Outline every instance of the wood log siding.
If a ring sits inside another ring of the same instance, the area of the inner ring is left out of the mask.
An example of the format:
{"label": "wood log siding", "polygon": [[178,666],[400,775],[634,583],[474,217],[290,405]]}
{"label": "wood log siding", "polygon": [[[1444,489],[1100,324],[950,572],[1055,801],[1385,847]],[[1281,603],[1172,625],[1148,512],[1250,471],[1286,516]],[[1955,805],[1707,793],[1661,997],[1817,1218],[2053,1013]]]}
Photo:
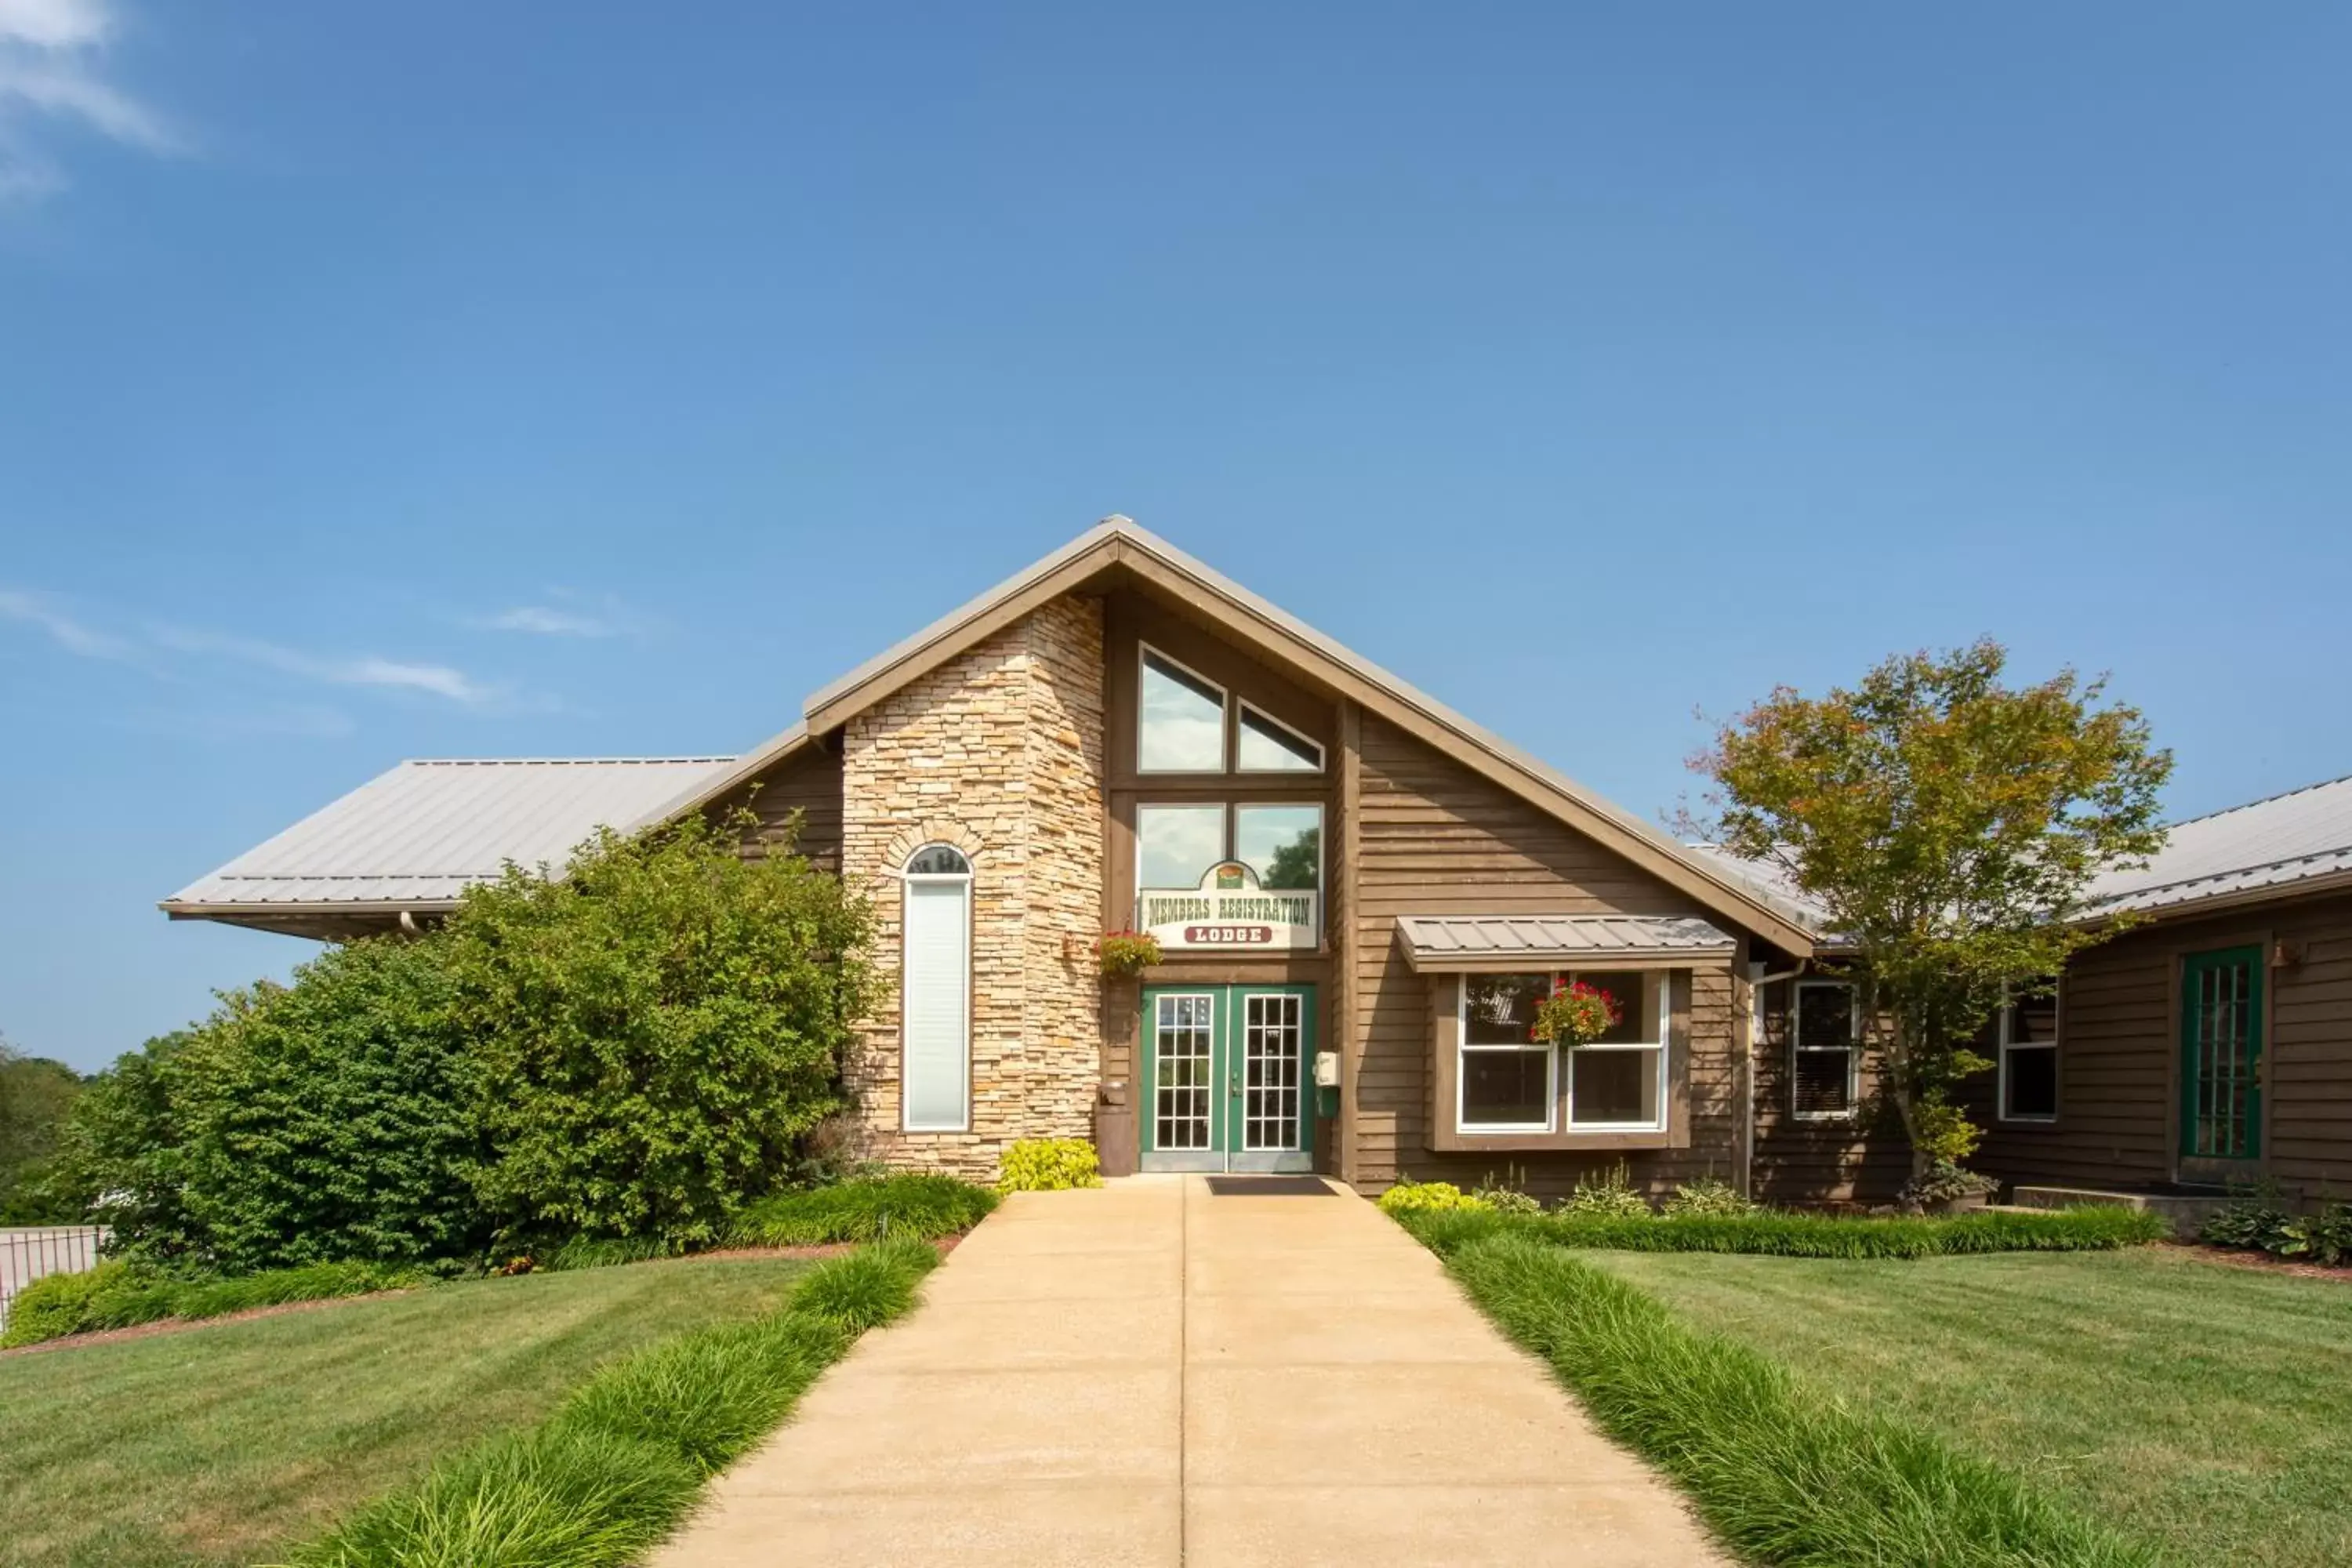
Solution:
{"label": "wood log siding", "polygon": [[2084,952],[2069,969],[2060,997],[2059,1117],[2051,1124],[2004,1123],[1996,1117],[1997,1072],[1969,1085],[1966,1104],[1989,1133],[1974,1162],[1979,1168],[2011,1182],[2116,1187],[2156,1184],[2173,1179],[2179,1123],[2178,975],[2182,955],[2238,945],[2285,943],[2300,955],[2293,965],[2265,967],[2263,1170],[2304,1201],[2352,1194],[2352,895],[2284,900],[2203,919],[2154,921]]}
{"label": "wood log siding", "polygon": [[1580,1175],[1625,1159],[1637,1182],[1657,1191],[1700,1173],[1733,1180],[1736,1151],[1735,985],[1721,960],[1692,973],[1688,1007],[1691,1147],[1655,1151],[1440,1155],[1427,1150],[1437,995],[1452,996],[1451,985],[1411,970],[1395,935],[1397,916],[1416,913],[1622,913],[1711,916],[1693,900],[1383,721],[1364,713],[1358,723],[1353,814],[1358,833],[1349,901],[1353,933],[1354,1175],[1360,1187],[1377,1192],[1406,1173],[1417,1179],[1475,1180],[1514,1165],[1530,1191],[1564,1193]]}

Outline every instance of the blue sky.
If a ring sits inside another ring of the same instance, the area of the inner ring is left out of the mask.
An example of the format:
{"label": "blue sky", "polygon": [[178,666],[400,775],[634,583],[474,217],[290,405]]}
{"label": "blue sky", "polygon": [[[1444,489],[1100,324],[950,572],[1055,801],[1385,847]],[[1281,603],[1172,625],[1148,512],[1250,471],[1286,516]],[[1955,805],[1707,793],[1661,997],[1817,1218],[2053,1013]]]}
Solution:
{"label": "blue sky", "polygon": [[2000,636],[2022,672],[2104,668],[2180,756],[2171,805],[2188,814],[2352,771],[2345,587],[2352,563],[2352,171],[2351,9],[2326,5],[1336,6],[1000,7],[294,6],[142,0],[0,0],[0,1035],[87,1068],[205,1011],[210,989],[287,970],[304,943],[162,919],[153,901],[405,755],[696,753],[745,748],[792,721],[804,692],[1113,510],[1122,510],[1640,812],[1671,808],[1705,725],[1781,681],[1819,689],[1895,649]]}

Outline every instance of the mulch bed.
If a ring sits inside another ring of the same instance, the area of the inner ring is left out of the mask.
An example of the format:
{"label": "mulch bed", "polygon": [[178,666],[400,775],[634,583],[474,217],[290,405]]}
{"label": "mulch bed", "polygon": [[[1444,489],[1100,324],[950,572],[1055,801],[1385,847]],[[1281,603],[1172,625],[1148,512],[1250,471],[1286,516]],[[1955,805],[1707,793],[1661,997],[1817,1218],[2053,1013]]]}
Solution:
{"label": "mulch bed", "polygon": [[[196,1319],[165,1319],[128,1327],[71,1335],[0,1351],[0,1359],[116,1342],[293,1313],[334,1308],[366,1301],[378,1301],[412,1293],[408,1290],[388,1290],[259,1307],[217,1316]],[[856,1250],[856,1243],[834,1243],[795,1247],[721,1248],[674,1258],[645,1260],[654,1264],[685,1264],[728,1259],[824,1259]],[[953,1235],[935,1239],[933,1244],[943,1258],[953,1250],[962,1236]]]}
{"label": "mulch bed", "polygon": [[2171,1241],[2156,1244],[2211,1264],[2305,1278],[2326,1279],[2352,1285],[2352,1266],[2331,1267],[2277,1257],[2258,1250],[2219,1247],[2197,1241]]}

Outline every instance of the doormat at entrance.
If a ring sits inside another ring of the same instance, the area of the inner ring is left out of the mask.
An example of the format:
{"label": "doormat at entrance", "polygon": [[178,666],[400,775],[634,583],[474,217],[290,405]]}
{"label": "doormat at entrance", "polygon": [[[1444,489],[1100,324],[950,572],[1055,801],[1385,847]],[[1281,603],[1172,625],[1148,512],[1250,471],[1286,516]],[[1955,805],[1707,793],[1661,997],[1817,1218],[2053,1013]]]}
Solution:
{"label": "doormat at entrance", "polygon": [[1205,1179],[1213,1195],[1283,1196],[1286,1195],[1318,1196],[1332,1195],[1332,1189],[1319,1178],[1305,1175],[1210,1175]]}

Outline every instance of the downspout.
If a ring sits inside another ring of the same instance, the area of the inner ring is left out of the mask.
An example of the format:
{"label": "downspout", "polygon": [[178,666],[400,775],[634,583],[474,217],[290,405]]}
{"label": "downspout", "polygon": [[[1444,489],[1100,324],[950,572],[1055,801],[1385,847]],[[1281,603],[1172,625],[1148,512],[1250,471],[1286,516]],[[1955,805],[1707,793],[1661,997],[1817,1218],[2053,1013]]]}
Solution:
{"label": "downspout", "polygon": [[412,937],[418,937],[424,934],[423,930],[415,920],[411,910],[404,909],[398,913],[398,924],[401,931],[405,934]]}
{"label": "downspout", "polygon": [[1753,1169],[1756,1149],[1756,1087],[1758,1052],[1764,1040],[1764,986],[1798,977],[1805,972],[1804,963],[1786,971],[1768,973],[1762,961],[1751,961],[1748,965],[1749,1007],[1748,1058],[1743,1077],[1743,1147],[1746,1152],[1746,1164],[1741,1173],[1741,1195],[1753,1199]]}

